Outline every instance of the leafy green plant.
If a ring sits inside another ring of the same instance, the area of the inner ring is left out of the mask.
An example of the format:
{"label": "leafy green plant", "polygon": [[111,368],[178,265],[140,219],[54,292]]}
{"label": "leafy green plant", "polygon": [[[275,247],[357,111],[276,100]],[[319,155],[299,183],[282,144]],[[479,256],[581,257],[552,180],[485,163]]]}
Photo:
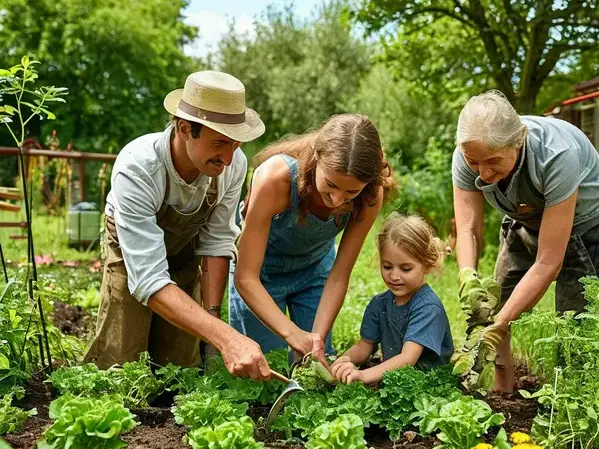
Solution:
{"label": "leafy green plant", "polygon": [[13,397],[20,399],[23,397],[24,391],[21,387],[16,387],[0,398],[0,435],[3,435],[7,433],[16,431],[21,427],[28,417],[32,416],[37,414],[37,409],[35,408],[28,411],[23,410],[17,407],[12,406]]}
{"label": "leafy green plant", "polygon": [[437,438],[444,443],[441,447],[445,449],[456,449],[471,448],[480,442],[479,438],[487,432],[490,427],[501,425],[505,420],[503,414],[494,413],[488,404],[483,401],[474,399],[470,396],[463,396],[451,401],[441,398],[424,395],[414,403],[418,410],[411,415],[411,419],[416,419],[414,424],[419,426],[420,432],[424,434],[430,434],[438,430]]}
{"label": "leafy green plant", "polygon": [[188,394],[175,396],[175,404],[171,409],[177,424],[186,426],[192,429],[208,425],[219,420],[225,421],[240,418],[245,415],[248,407],[248,403],[234,403],[222,398],[218,393],[209,392],[196,391]]}
{"label": "leafy green plant", "polygon": [[451,367],[445,366],[425,372],[421,371],[413,367],[405,367],[384,374],[382,387],[379,391],[381,406],[377,419],[377,423],[385,427],[389,432],[392,440],[398,439],[405,428],[411,424],[411,416],[415,409],[415,401],[424,394],[428,394],[433,397],[454,398],[461,396],[461,392],[457,387],[457,378],[451,374]]}
{"label": "leafy green plant", "polygon": [[309,449],[367,449],[366,442],[364,439],[364,429],[363,424],[360,418],[353,414],[344,414],[329,422],[326,422],[317,427],[311,434],[306,446]]}
{"label": "leafy green plant", "polygon": [[546,371],[552,361],[556,364],[552,381],[546,384],[538,391],[532,394],[521,390],[522,397],[537,399],[540,405],[540,412],[534,419],[531,434],[540,445],[547,448],[587,448],[595,445],[599,435],[599,401],[597,394],[599,387],[599,380],[596,375],[599,368],[599,279],[595,277],[585,277],[580,280],[584,285],[587,302],[584,312],[577,315],[572,311],[551,317],[555,331],[549,337],[538,339],[534,344],[558,355],[555,359],[547,361]]}
{"label": "leafy green plant", "polygon": [[156,374],[165,387],[166,391],[173,391],[185,394],[192,392],[197,388],[201,374],[201,369],[196,367],[184,368],[169,363],[168,365],[157,370]]}
{"label": "leafy green plant", "polygon": [[52,373],[46,381],[52,384],[53,387],[61,394],[71,393],[77,395],[91,396],[96,397],[116,391],[116,386],[113,379],[108,371],[100,370],[94,363],[89,363],[84,365],[69,367],[63,367],[56,370]]}
{"label": "leafy green plant", "polygon": [[138,361],[124,363],[122,368],[112,368],[108,370],[99,370],[95,364],[91,363],[79,366],[61,368],[52,373],[47,381],[62,394],[69,392],[75,395],[89,395],[93,397],[108,394],[121,396],[127,407],[144,407],[148,406],[147,399],[163,390],[163,383],[153,375],[150,365],[148,352],[143,352]]}
{"label": "leafy green plant", "polygon": [[[210,362],[212,362],[210,370],[203,376],[197,379],[197,384],[192,388],[203,390],[209,389],[218,390],[223,398],[236,402],[241,402],[258,403],[263,405],[272,403],[284,388],[285,386],[282,382],[272,381],[267,383],[253,380],[249,378],[244,379],[239,377],[234,376],[227,370],[221,357],[217,357]],[[285,361],[287,356],[287,351],[283,350],[279,351],[272,351],[265,355],[268,361],[285,373],[287,370],[288,363],[283,363],[283,351],[285,354]]]}
{"label": "leafy green plant", "polygon": [[[0,393],[8,391],[12,386],[22,384],[39,366],[40,359],[39,352],[39,343],[43,335],[40,317],[36,309],[39,303],[30,301],[28,290],[27,274],[25,269],[20,269],[4,286],[0,293],[0,358]],[[68,363],[73,362],[82,351],[82,343],[73,337],[66,336],[51,324],[46,323],[46,329],[50,348],[56,359],[60,358]],[[50,304],[46,301],[39,301],[47,314],[51,309]],[[38,283],[32,282],[34,289]]]}
{"label": "leafy green plant", "polygon": [[197,428],[192,430],[184,437],[184,441],[194,449],[263,449],[264,445],[255,441],[253,435],[253,430],[254,426],[252,421],[248,416],[244,416],[238,419],[227,421],[216,421],[212,425]]}
{"label": "leafy green plant", "polygon": [[452,358],[454,365],[453,373],[462,376],[462,383],[467,389],[477,391],[484,395],[491,388],[494,382],[495,369],[494,358],[489,356],[485,346],[481,344],[480,338],[488,325],[493,323],[495,316],[499,309],[500,303],[500,288],[493,277],[481,278],[474,269],[460,271],[460,286],[459,297],[462,310],[466,316],[467,326],[465,343],[460,348],[456,350]]}
{"label": "leafy green plant", "polygon": [[290,439],[293,430],[299,430],[302,437],[307,437],[317,426],[326,421],[328,421],[334,411],[327,407],[327,399],[324,395],[315,392],[307,391],[292,395],[287,401],[283,412],[274,423],[272,429],[285,432],[286,436]]}
{"label": "leafy green plant", "polygon": [[124,406],[121,398],[114,396],[105,396],[97,399],[77,397],[68,393],[55,400],[50,404],[49,415],[55,422],[44,433],[44,440],[38,443],[38,449],[61,449],[65,448],[78,449],[99,448],[110,449],[123,447],[127,444],[120,439],[120,435],[131,430],[139,424],[134,420],[135,415],[131,414]]}
{"label": "leafy green plant", "polygon": [[300,366],[296,367],[293,372],[293,379],[297,381],[299,385],[308,391],[326,391],[330,389],[334,380],[332,376],[323,366],[319,361],[311,360],[306,367]]}
{"label": "leafy green plant", "polygon": [[372,423],[377,422],[377,417],[380,412],[380,398],[378,392],[374,391],[363,384],[358,382],[355,382],[349,385],[343,384],[337,385],[333,392],[327,396],[327,406],[335,415],[350,414],[358,416],[365,427]]}
{"label": "leafy green plant", "polygon": [[[25,128],[32,118],[36,116],[52,120],[56,117],[47,107],[47,103],[56,102],[66,103],[62,97],[68,93],[68,89],[51,86],[43,86],[35,89],[30,87],[39,76],[34,67],[39,61],[32,60],[27,56],[23,56],[20,64],[14,66],[9,69],[0,69],[0,96],[9,95],[15,95],[16,105],[12,106],[7,104],[0,106],[0,123],[4,123],[18,146],[22,146],[25,136]],[[14,118],[18,119],[16,134],[9,125]],[[29,101],[23,101],[26,94],[33,99]],[[30,109],[30,113],[26,115],[24,106]]]}

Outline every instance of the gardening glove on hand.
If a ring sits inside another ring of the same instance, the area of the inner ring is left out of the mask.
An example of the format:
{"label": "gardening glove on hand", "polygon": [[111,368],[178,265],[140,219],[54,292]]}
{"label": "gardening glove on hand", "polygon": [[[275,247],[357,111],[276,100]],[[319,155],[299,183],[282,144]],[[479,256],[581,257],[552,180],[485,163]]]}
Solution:
{"label": "gardening glove on hand", "polygon": [[459,273],[459,298],[462,309],[466,315],[469,335],[473,327],[479,325],[486,325],[493,322],[493,318],[500,304],[500,290],[498,285],[493,278],[480,279],[475,269],[471,267],[463,267]]}
{"label": "gardening glove on hand", "polygon": [[495,362],[499,346],[503,340],[508,334],[508,332],[505,328],[501,327],[497,324],[492,324],[484,329],[480,337],[479,359],[483,362]]}

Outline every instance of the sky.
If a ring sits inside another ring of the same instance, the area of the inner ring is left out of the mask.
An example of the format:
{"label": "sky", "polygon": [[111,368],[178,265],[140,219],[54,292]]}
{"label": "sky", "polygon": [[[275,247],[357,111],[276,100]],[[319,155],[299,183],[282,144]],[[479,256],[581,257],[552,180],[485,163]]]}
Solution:
{"label": "sky", "polygon": [[[199,27],[199,36],[193,44],[185,49],[187,54],[200,57],[205,55],[216,48],[216,44],[220,38],[228,29],[229,20],[234,18],[236,23],[235,29],[240,33],[247,33],[251,36],[253,32],[253,19],[266,9],[269,4],[284,6],[287,2],[282,0],[192,0],[184,11],[186,23]],[[308,18],[316,7],[326,0],[295,0],[293,4],[297,15],[301,18]]]}

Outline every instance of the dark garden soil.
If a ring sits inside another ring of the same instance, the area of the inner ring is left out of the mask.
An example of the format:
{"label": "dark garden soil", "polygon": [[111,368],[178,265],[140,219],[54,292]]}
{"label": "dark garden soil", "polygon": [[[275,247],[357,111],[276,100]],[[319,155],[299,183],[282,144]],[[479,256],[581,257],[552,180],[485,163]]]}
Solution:
{"label": "dark garden soil", "polygon": [[[186,449],[190,448],[182,440],[186,430],[175,423],[169,406],[130,410],[137,416],[136,420],[142,424],[121,437],[127,442],[129,449]],[[28,419],[20,431],[5,436],[6,441],[16,449],[34,449],[36,441],[41,440],[43,432],[51,423],[48,414],[48,407],[54,396],[50,386],[42,382],[43,373],[32,378],[26,386],[26,396],[16,404],[26,410],[36,406],[38,414]],[[529,432],[537,410],[536,401],[523,399],[518,393],[511,394],[491,393],[483,399],[497,412],[503,412],[506,418],[504,426],[508,433],[518,431]],[[404,448],[409,449],[431,449],[440,443],[434,437],[422,437],[413,432],[406,432],[401,440],[393,444],[384,430],[375,427],[365,428],[367,444],[376,449]],[[285,437],[282,433],[267,433],[261,425],[270,411],[267,407],[254,407],[247,412],[256,423],[256,439],[264,442],[266,447],[272,449],[301,449],[305,446],[293,441],[284,441]],[[532,391],[538,389],[538,381],[522,368],[518,368],[516,374],[517,383],[516,390],[521,389]]]}
{"label": "dark garden soil", "polygon": [[72,335],[85,340],[93,329],[95,322],[94,317],[82,307],[71,305],[55,299],[53,307],[52,320],[55,326],[67,335]]}

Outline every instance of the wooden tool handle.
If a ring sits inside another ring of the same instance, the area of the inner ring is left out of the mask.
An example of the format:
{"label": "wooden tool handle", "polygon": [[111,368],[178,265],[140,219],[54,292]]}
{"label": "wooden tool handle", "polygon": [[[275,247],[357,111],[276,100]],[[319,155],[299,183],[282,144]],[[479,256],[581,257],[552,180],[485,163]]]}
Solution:
{"label": "wooden tool handle", "polygon": [[281,374],[271,369],[270,372],[271,372],[271,376],[285,383],[289,383],[290,381],[288,378]]}

